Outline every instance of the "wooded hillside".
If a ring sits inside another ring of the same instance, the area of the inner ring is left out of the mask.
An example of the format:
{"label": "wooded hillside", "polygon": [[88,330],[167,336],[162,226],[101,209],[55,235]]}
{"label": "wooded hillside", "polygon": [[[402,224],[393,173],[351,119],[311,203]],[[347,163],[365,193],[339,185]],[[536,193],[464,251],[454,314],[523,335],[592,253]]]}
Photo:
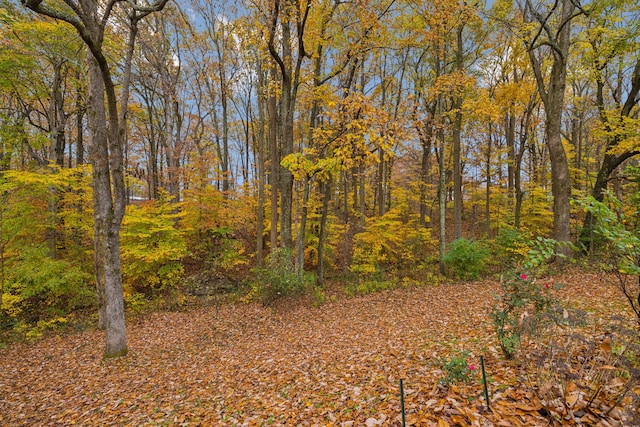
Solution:
{"label": "wooded hillside", "polygon": [[123,305],[132,312],[152,306],[177,308],[197,296],[243,287],[245,296],[270,302],[282,296],[306,293],[322,304],[327,285],[348,283],[354,293],[386,288],[403,281],[438,282],[442,276],[471,279],[521,264],[528,254],[565,262],[584,253],[625,274],[638,274],[637,230],[640,193],[638,94],[640,90],[640,9],[635,0],[533,2],[529,0],[483,2],[391,0],[142,1],[0,1],[0,328],[35,335],[66,321],[77,312],[100,312],[97,322],[107,329],[107,356],[127,353]]}

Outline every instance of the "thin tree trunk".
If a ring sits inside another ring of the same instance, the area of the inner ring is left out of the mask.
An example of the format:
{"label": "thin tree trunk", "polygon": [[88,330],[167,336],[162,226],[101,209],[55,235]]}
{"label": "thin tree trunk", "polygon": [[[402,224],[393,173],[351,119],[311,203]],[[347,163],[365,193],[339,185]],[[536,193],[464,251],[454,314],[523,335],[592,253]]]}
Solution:
{"label": "thin tree trunk", "polygon": [[438,193],[439,205],[439,260],[439,268],[442,275],[446,275],[446,269],[444,261],[444,257],[446,253],[446,172],[445,165],[444,134],[443,130],[438,130],[439,148],[438,153],[439,175]]}
{"label": "thin tree trunk", "polygon": [[490,209],[491,187],[491,180],[492,142],[492,127],[490,123],[488,133],[489,137],[488,140],[486,156],[486,185],[485,204],[486,238],[489,239],[491,238],[491,220]]}
{"label": "thin tree trunk", "polygon": [[324,187],[323,196],[322,212],[321,216],[318,248],[318,257],[317,276],[318,284],[322,285],[324,281],[324,251],[326,236],[327,222],[328,214],[332,183],[332,175],[329,175],[327,181],[320,185]]}
{"label": "thin tree trunk", "polygon": [[262,266],[264,257],[264,234],[265,180],[265,107],[264,97],[266,88],[265,89],[264,75],[262,70],[260,61],[259,60],[257,65],[258,85],[258,94],[257,99],[258,107],[257,156],[258,154],[257,171],[258,196],[257,211],[257,221],[256,234],[257,232],[256,262],[258,266]]}
{"label": "thin tree trunk", "polygon": [[[453,180],[454,216],[453,220],[454,232],[454,239],[458,239],[462,237],[462,216],[463,206],[462,181],[461,146],[462,118],[462,95],[456,94],[453,101],[453,107],[455,110],[452,133],[453,133],[453,151],[452,155],[453,169]],[[463,25],[460,25],[457,30],[456,68],[458,72],[463,73],[463,42],[462,37],[463,29]]]}
{"label": "thin tree trunk", "polygon": [[[277,139],[279,124],[277,110],[277,104],[275,95],[270,91],[267,103],[268,122],[269,126],[268,129],[270,164],[270,173],[269,180],[271,192],[270,198],[271,202],[271,218],[270,239],[271,251],[275,250],[277,246],[278,234],[278,210],[279,166],[278,137]],[[271,78],[275,79],[277,72],[275,67],[272,67]]]}
{"label": "thin tree trunk", "polygon": [[303,197],[301,213],[296,245],[295,268],[297,274],[302,276],[304,264],[304,256],[305,238],[308,214],[308,205],[310,194],[310,177],[305,177],[303,192]]}

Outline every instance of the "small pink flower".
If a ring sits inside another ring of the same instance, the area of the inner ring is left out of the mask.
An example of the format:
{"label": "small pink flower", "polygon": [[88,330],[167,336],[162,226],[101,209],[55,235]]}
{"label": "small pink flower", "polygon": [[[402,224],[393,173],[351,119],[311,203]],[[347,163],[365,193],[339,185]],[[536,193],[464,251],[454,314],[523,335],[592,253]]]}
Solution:
{"label": "small pink flower", "polygon": [[528,278],[529,277],[525,274],[521,274],[520,277],[522,280],[527,280]]}
{"label": "small pink flower", "polygon": [[545,283],[544,285],[546,289],[549,289],[550,287],[549,283]]}
{"label": "small pink flower", "polygon": [[475,366],[472,364],[469,365],[469,370],[473,371],[474,369],[475,371]]}

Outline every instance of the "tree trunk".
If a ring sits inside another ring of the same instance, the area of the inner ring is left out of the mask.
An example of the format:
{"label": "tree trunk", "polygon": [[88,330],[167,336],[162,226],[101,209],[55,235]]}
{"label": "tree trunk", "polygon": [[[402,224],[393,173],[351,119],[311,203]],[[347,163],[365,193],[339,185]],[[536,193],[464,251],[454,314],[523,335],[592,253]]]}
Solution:
{"label": "tree trunk", "polygon": [[515,115],[513,112],[513,108],[510,108],[506,119],[506,139],[508,162],[507,166],[508,180],[508,197],[514,201],[516,192],[515,187],[515,180],[516,168],[515,164],[516,160],[515,147],[515,130],[516,124]]}
{"label": "tree trunk", "polygon": [[76,98],[76,128],[76,166],[79,166],[85,163],[84,156],[84,137],[83,120],[85,113],[85,108],[80,90],[79,89]]}
{"label": "tree trunk", "polygon": [[[546,84],[542,71],[541,59],[537,57],[534,50],[537,46],[529,46],[529,54],[536,80],[538,91],[544,104],[546,116],[545,123],[545,134],[550,157],[552,181],[553,209],[554,214],[553,235],[554,239],[559,242],[567,242],[571,241],[570,228],[570,209],[571,179],[566,154],[562,142],[562,118],[566,85],[567,61],[570,43],[571,27],[575,5],[571,0],[562,0],[558,28],[553,41],[557,48],[552,49],[553,60],[550,75]],[[570,248],[564,244],[560,250],[570,256]],[[549,24],[545,21],[538,24],[545,26]],[[536,15],[536,19],[541,19],[540,15]]]}
{"label": "tree trunk", "polygon": [[[271,202],[271,218],[270,239],[271,251],[275,250],[277,246],[278,232],[278,210],[279,166],[278,137],[277,139],[279,124],[277,110],[277,103],[275,94],[270,91],[267,103],[268,125],[269,150],[270,162],[270,173],[269,180],[271,192],[270,198]],[[274,66],[271,73],[271,79],[274,80],[277,72]]]}
{"label": "tree trunk", "polygon": [[439,236],[440,240],[439,247],[439,268],[442,275],[446,275],[446,269],[444,261],[444,257],[446,253],[446,185],[445,152],[444,147],[445,143],[444,138],[444,133],[441,128],[437,132],[438,136],[439,146],[438,154],[439,174],[438,194],[439,202]]}
{"label": "tree trunk", "polygon": [[491,224],[490,207],[491,185],[491,179],[492,141],[492,127],[489,123],[488,135],[489,135],[486,154],[486,174],[485,209],[485,216],[486,238],[489,239],[491,238]]}
{"label": "tree trunk", "polygon": [[[452,160],[453,164],[453,187],[454,209],[453,213],[454,239],[458,239],[462,237],[462,215],[463,207],[462,180],[461,147],[462,119],[462,95],[454,94],[453,106],[455,113],[452,132],[453,146]],[[462,37],[463,29],[463,25],[460,25],[457,30],[456,68],[459,73],[463,73],[463,42]]]}
{"label": "tree trunk", "polygon": [[327,181],[321,184],[321,188],[323,188],[323,200],[320,227],[318,246],[318,255],[317,276],[318,284],[322,285],[324,281],[324,251],[326,236],[327,222],[329,205],[332,183],[332,175],[329,175]]}
{"label": "tree trunk", "polygon": [[264,252],[264,239],[265,189],[265,98],[266,88],[264,79],[264,75],[260,61],[257,61],[258,90],[257,102],[258,112],[257,135],[257,177],[258,191],[257,214],[257,221],[256,232],[257,236],[256,247],[256,262],[259,267],[263,266]]}
{"label": "tree trunk", "polygon": [[420,187],[420,225],[426,226],[431,223],[431,219],[427,214],[428,210],[427,203],[427,194],[428,186],[430,183],[431,164],[430,160],[431,142],[431,135],[425,137],[426,139],[421,138],[422,155],[421,158]]}
{"label": "tree trunk", "polygon": [[[626,151],[621,154],[613,154],[609,151],[618,146],[621,141],[618,136],[613,136],[607,142],[604,158],[597,175],[596,181],[592,190],[591,194],[597,201],[602,201],[607,188],[609,179],[612,173],[625,161],[640,154],[640,150],[636,150]],[[640,58],[636,62],[632,76],[631,86],[626,99],[620,110],[620,115],[623,119],[630,116],[638,102],[637,99],[640,92]],[[591,212],[587,212],[579,240],[588,248],[595,223],[594,218]],[[597,102],[601,119],[607,128],[610,127],[604,103],[604,89],[605,83],[600,79],[597,83]]]}
{"label": "tree trunk", "polygon": [[295,270],[298,275],[302,275],[304,268],[304,257],[305,239],[308,214],[308,205],[310,194],[310,177],[305,177],[303,192],[303,197],[300,221],[296,242]]}

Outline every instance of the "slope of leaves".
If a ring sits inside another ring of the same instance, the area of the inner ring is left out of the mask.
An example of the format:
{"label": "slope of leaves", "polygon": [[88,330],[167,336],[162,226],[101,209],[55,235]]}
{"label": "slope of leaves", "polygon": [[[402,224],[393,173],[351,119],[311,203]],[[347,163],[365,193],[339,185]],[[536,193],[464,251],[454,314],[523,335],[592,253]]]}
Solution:
{"label": "slope of leaves", "polygon": [[[498,286],[495,282],[398,289],[361,297],[343,298],[315,309],[295,304],[275,310],[256,304],[232,304],[179,313],[156,313],[129,327],[130,354],[122,359],[102,360],[103,336],[98,332],[48,338],[31,344],[14,345],[0,351],[0,425],[279,425],[367,426],[400,424],[399,378],[404,378],[407,424],[419,426],[560,425],[542,414],[542,406],[534,391],[523,384],[519,365],[501,359],[488,313]],[[582,273],[562,278],[567,285],[560,296],[602,314],[619,313],[624,304],[609,277]],[[437,382],[445,376],[437,361],[461,349],[471,352],[469,362],[478,365],[478,358],[483,353],[490,381],[492,409],[487,412],[479,381],[445,386]]]}

